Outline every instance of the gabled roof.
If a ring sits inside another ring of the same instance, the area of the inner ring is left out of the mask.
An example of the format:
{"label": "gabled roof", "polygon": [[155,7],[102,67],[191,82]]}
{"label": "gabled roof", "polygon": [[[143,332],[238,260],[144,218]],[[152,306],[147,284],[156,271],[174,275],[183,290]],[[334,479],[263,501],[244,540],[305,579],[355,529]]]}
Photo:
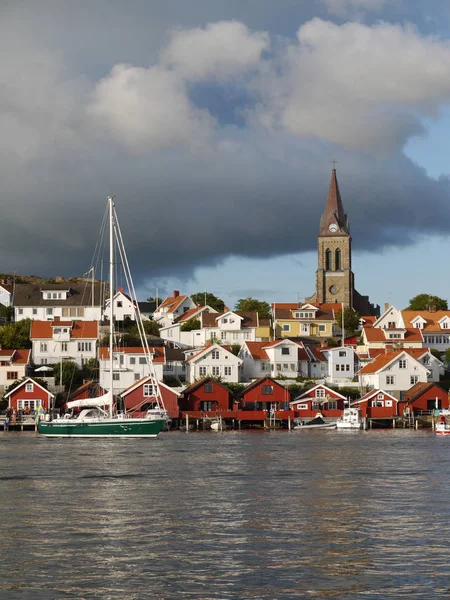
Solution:
{"label": "gabled roof", "polygon": [[410,389],[405,392],[404,398],[407,403],[412,403],[419,398],[425,393],[434,387],[438,387],[441,391],[446,392],[437,383],[433,382],[418,382],[413,385]]}
{"label": "gabled roof", "polygon": [[264,348],[268,347],[267,346],[267,342],[253,342],[247,341],[243,343],[247,348],[250,354],[254,360],[269,360],[269,357],[266,352]]}
{"label": "gabled roof", "polygon": [[367,364],[358,371],[358,374],[373,374],[382,370],[393,361],[397,359],[403,354],[405,354],[418,361],[424,354],[429,353],[429,348],[403,348],[403,349],[378,355],[373,361]]}
{"label": "gabled roof", "polygon": [[440,321],[444,320],[446,317],[450,318],[450,311],[445,311],[441,310],[437,311],[414,311],[404,310],[402,314],[405,324],[413,322],[417,317],[421,317],[426,322],[421,330],[425,332],[446,332],[440,326]]}
{"label": "gabled roof", "polygon": [[213,314],[217,314],[217,311],[208,306],[198,306],[193,308],[192,308],[187,311],[183,314],[178,317],[174,320],[174,323],[186,322],[194,318],[198,318],[200,314],[206,312],[210,312]]}
{"label": "gabled roof", "polygon": [[188,387],[184,389],[182,393],[183,395],[184,396],[192,392],[199,387],[204,384],[210,381],[226,390],[230,395],[232,393],[230,389],[224,384],[218,381],[211,377],[205,377],[203,378],[198,380]]}
{"label": "gabled roof", "polygon": [[[83,306],[88,307],[92,306],[92,283],[87,282],[77,283],[67,282],[59,284],[16,284],[14,289],[13,302],[13,307],[64,306]],[[70,290],[67,299],[43,299],[42,291],[65,291]],[[103,284],[100,282],[94,282],[94,306],[101,306],[103,295]]]}
{"label": "gabled roof", "polygon": [[[151,375],[144,377],[134,383],[119,394],[122,398],[127,395],[150,380],[153,381],[153,379]],[[158,380],[158,387],[168,390],[177,396],[181,395],[173,389],[162,382]]]}
{"label": "gabled roof", "polygon": [[31,350],[27,349],[17,349],[19,350],[11,349],[4,349],[0,351],[0,361],[7,359],[11,362],[12,365],[28,364],[30,361],[30,356]]}
{"label": "gabled roof", "polygon": [[237,359],[238,362],[242,363],[242,359],[241,359],[234,355],[231,351],[231,346],[224,346],[217,344],[209,344],[200,350],[192,356],[190,358],[186,359],[186,363],[193,361],[198,358],[205,353],[209,351],[215,350],[219,350],[221,349],[226,351]]}
{"label": "gabled roof", "polygon": [[346,397],[334,390],[323,384],[319,384],[315,386],[311,388],[310,388],[295,398],[294,401],[297,401],[303,398],[310,398],[310,394],[314,391],[319,388],[323,389],[331,394],[333,394],[341,398],[342,399],[346,400]]}
{"label": "gabled roof", "polygon": [[251,383],[243,390],[239,393],[239,397],[243,397],[251,390],[261,385],[265,382],[270,382],[270,384],[283,389],[286,391],[288,397],[292,396],[290,392],[287,388],[277,381],[269,376],[264,376],[257,379]]}
{"label": "gabled roof", "polygon": [[[241,328],[270,326],[270,320],[266,318],[259,318],[257,312],[235,311],[228,311],[236,315],[242,319]],[[218,327],[217,320],[228,313],[209,313],[203,312],[201,315],[201,323],[203,328],[207,327],[212,328]]]}
{"label": "gabled roof", "polygon": [[[295,317],[295,312],[306,312],[297,303],[272,303],[272,315],[275,320],[289,320],[297,322],[310,321],[334,321],[334,312],[336,309],[334,304],[321,304],[313,305],[316,309],[315,316],[310,318],[300,317]],[[340,310],[340,305],[337,303],[338,310]]]}
{"label": "gabled roof", "polygon": [[[114,354],[140,355],[144,355],[146,351],[143,347],[122,347],[114,349]],[[157,363],[165,363],[164,352],[164,347],[150,347],[149,350],[154,353],[153,360],[152,362]],[[109,360],[109,347],[99,347],[99,359]]]}
{"label": "gabled roof", "polygon": [[165,299],[158,307],[158,311],[163,308],[167,309],[167,313],[173,313],[184,301],[190,297],[186,295],[180,295],[178,296],[174,296],[165,298]]}
{"label": "gabled roof", "polygon": [[[423,337],[420,329],[411,327],[394,329],[394,328],[385,329],[377,327],[365,326],[363,328],[367,341],[372,343],[377,342],[397,343],[408,342],[423,342]],[[398,331],[400,330],[405,331],[404,338],[390,338],[386,337],[385,332],[392,331]]]}
{"label": "gabled roof", "polygon": [[47,394],[48,396],[53,398],[54,396],[51,392],[38,383],[33,379],[31,378],[27,378],[13,389],[8,392],[8,393],[4,395],[4,399],[8,397],[26,384],[28,383],[32,383],[37,386]]}
{"label": "gabled roof", "polygon": [[399,400],[387,392],[383,390],[379,389],[373,389],[361,397],[357,402],[353,402],[353,404],[357,403],[358,404],[365,402],[376,396],[381,393],[386,397],[386,395],[390,399],[395,401],[396,403]]}
{"label": "gabled roof", "polygon": [[141,313],[152,313],[155,311],[156,307],[156,302],[154,301],[150,302],[146,301],[138,301],[138,306]]}
{"label": "gabled roof", "polygon": [[37,321],[33,320],[31,324],[31,328],[30,339],[53,339],[53,329],[55,326],[62,327],[68,327],[70,330],[70,339],[98,339],[98,321],[80,321],[66,322],[57,320],[53,321]]}
{"label": "gabled roof", "polygon": [[97,397],[106,393],[106,391],[98,384],[100,383],[90,380],[84,383],[72,392],[68,397],[68,402],[74,398],[85,391],[89,390],[88,398],[93,398]]}
{"label": "gabled roof", "polygon": [[307,346],[307,351],[311,354],[313,361],[322,362],[328,362],[328,360],[321,349],[315,346]]}

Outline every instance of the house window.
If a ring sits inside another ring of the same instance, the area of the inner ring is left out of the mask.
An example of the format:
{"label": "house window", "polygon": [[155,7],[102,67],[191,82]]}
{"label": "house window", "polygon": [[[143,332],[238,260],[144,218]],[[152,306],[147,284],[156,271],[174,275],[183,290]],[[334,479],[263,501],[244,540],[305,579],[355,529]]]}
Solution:
{"label": "house window", "polygon": [[385,402],[385,406],[388,407],[392,407],[392,400],[386,400]]}
{"label": "house window", "polygon": [[269,395],[273,394],[273,386],[269,385],[263,385],[262,388],[262,394],[265,395]]}
{"label": "house window", "polygon": [[404,359],[400,359],[399,362],[399,368],[402,369],[406,369],[407,367],[407,361]]}
{"label": "house window", "polygon": [[135,365],[136,363],[136,358],[134,357],[130,357],[129,361],[130,363],[130,365]]}
{"label": "house window", "polygon": [[379,395],[378,393],[377,399],[383,400],[384,398],[384,396],[381,392]]}
{"label": "house window", "polygon": [[144,397],[149,397],[156,396],[156,390],[154,385],[152,384],[144,384],[143,389],[143,393]]}
{"label": "house window", "polygon": [[29,399],[31,400],[18,400],[18,409],[25,409],[30,408],[32,411],[36,409],[41,405],[41,401],[39,400],[33,400]]}
{"label": "house window", "polygon": [[312,401],[311,406],[312,410],[319,410],[320,408],[320,402],[316,401]]}
{"label": "house window", "polygon": [[308,333],[309,331],[309,324],[303,323],[301,325],[301,329],[302,333]]}
{"label": "house window", "polygon": [[41,358],[41,362],[40,363],[41,365],[45,365],[48,364],[48,359],[46,358]]}
{"label": "house window", "polygon": [[174,368],[173,363],[167,363],[166,366],[166,370],[169,371],[173,371]]}
{"label": "house window", "polygon": [[42,343],[41,341],[40,346],[40,352],[47,352],[48,349],[47,344],[48,343]]}
{"label": "house window", "polygon": [[430,358],[429,356],[425,356],[423,359],[423,364],[425,365],[429,365],[430,363]]}
{"label": "house window", "polygon": [[415,385],[419,380],[419,377],[416,375],[414,375],[410,377],[410,381],[411,385]]}
{"label": "house window", "polygon": [[46,314],[50,316],[53,315],[53,308],[46,308]]}
{"label": "house window", "polygon": [[34,390],[34,384],[32,383],[27,383],[25,387],[27,393],[28,392],[33,392]]}
{"label": "house window", "polygon": [[323,389],[316,389],[315,396],[318,398],[324,398],[325,396],[325,390]]}
{"label": "house window", "polygon": [[448,327],[448,321],[446,321],[442,323],[442,327],[443,329],[447,329]]}
{"label": "house window", "polygon": [[207,371],[206,367],[204,366],[200,366],[199,369],[199,375],[201,376],[205,376]]}
{"label": "house window", "polygon": [[216,366],[213,366],[212,369],[212,375],[215,376],[220,376],[220,367]]}
{"label": "house window", "polygon": [[224,318],[222,321],[224,324],[227,323],[228,323],[228,319]]}
{"label": "house window", "polygon": [[18,372],[8,371],[7,374],[7,379],[10,380],[17,380],[18,378]]}
{"label": "house window", "polygon": [[78,352],[90,352],[92,349],[92,343],[90,342],[78,342]]}
{"label": "house window", "polygon": [[207,393],[212,393],[213,391],[213,384],[211,383],[205,383],[204,386],[204,392]]}
{"label": "house window", "polygon": [[393,375],[387,375],[386,378],[386,385],[394,385],[395,383],[395,376]]}
{"label": "house window", "polygon": [[266,371],[270,370],[270,365],[265,364],[267,363],[262,362],[261,365],[261,371]]}
{"label": "house window", "polygon": [[337,410],[337,401],[329,401],[328,404],[328,410]]}
{"label": "house window", "polygon": [[388,322],[388,328],[395,328],[395,322]]}
{"label": "house window", "polygon": [[306,404],[298,404],[297,407],[298,410],[306,410],[308,409],[308,405]]}
{"label": "house window", "polygon": [[346,351],[344,350],[340,350],[339,353],[339,357],[346,357]]}
{"label": "house window", "polygon": [[37,308],[33,308],[32,310],[32,314],[35,315],[37,315]]}
{"label": "house window", "polygon": [[219,359],[219,351],[217,350],[213,350],[212,353],[212,359]]}
{"label": "house window", "polygon": [[140,378],[140,374],[138,373],[134,373],[134,380],[135,382],[139,380]]}
{"label": "house window", "polygon": [[281,350],[281,354],[284,355],[290,355],[290,348],[288,347],[283,347]]}
{"label": "house window", "polygon": [[232,372],[232,367],[230,366],[225,366],[224,369],[224,375],[227,376],[231,376]]}
{"label": "house window", "polygon": [[282,326],[282,330],[288,332],[290,332],[290,324],[283,324]]}
{"label": "house window", "polygon": [[384,407],[384,402],[380,400],[373,400],[372,403],[372,407]]}
{"label": "house window", "polygon": [[119,381],[120,379],[120,374],[118,373],[113,373],[113,378],[112,376],[113,381]]}
{"label": "house window", "polygon": [[283,371],[285,371],[289,370],[289,364],[283,363]]}
{"label": "house window", "polygon": [[139,357],[139,364],[146,364],[147,362],[146,358],[144,357]]}
{"label": "house window", "polygon": [[68,343],[66,342],[62,342],[61,345],[61,352],[68,352]]}
{"label": "house window", "polygon": [[221,338],[222,340],[226,339],[227,335],[227,332],[223,331],[221,333]]}
{"label": "house window", "polygon": [[321,332],[325,332],[326,330],[326,326],[324,325],[319,325],[318,327],[318,331]]}
{"label": "house window", "polygon": [[340,371],[340,367],[341,365],[340,364],[336,364],[336,371],[339,372]]}
{"label": "house window", "polygon": [[121,308],[123,305],[122,301],[118,301],[117,303],[117,307]]}
{"label": "house window", "polygon": [[348,364],[346,366],[345,364],[345,369],[348,373],[350,370],[350,365]]}
{"label": "house window", "polygon": [[201,401],[199,404],[199,409],[206,412],[214,410],[213,409],[213,403],[210,401]]}
{"label": "house window", "polygon": [[18,309],[18,314],[21,315],[23,315],[23,309],[21,308]]}

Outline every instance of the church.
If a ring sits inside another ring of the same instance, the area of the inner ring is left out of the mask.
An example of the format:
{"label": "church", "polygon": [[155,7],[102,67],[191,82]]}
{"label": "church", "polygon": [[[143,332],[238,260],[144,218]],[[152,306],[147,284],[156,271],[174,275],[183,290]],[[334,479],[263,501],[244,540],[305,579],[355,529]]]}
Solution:
{"label": "church", "polygon": [[326,206],[321,218],[318,239],[318,267],[316,273],[316,293],[306,301],[318,304],[329,303],[341,303],[354,309],[361,315],[379,315],[379,307],[370,303],[368,296],[363,296],[357,292],[354,286],[354,275],[352,271],[351,250],[352,239],[350,233],[349,221],[344,211],[335,168],[333,168]]}

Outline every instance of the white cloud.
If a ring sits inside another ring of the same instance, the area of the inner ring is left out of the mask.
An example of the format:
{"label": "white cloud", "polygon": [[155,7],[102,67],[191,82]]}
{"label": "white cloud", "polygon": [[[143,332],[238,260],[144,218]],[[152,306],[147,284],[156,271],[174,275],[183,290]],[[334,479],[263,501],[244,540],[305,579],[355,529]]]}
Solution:
{"label": "white cloud", "polygon": [[95,121],[103,124],[119,142],[124,143],[133,149],[140,150],[147,148],[161,148],[175,146],[179,144],[200,147],[206,143],[213,129],[214,119],[205,111],[199,110],[191,105],[187,96],[183,80],[176,74],[161,67],[157,66],[146,69],[125,65],[115,65],[109,76],[99,82],[95,89],[92,104],[89,108],[89,114]]}
{"label": "white cloud", "polygon": [[298,29],[298,45],[290,45],[277,64],[259,77],[256,86],[264,98],[265,109],[260,111],[260,119],[267,125],[279,124],[295,135],[314,136],[352,149],[383,152],[389,152],[403,146],[407,138],[422,131],[421,116],[437,116],[441,107],[450,100],[450,45],[435,38],[423,38],[414,28],[382,23],[371,26],[354,23],[340,25],[314,18]]}
{"label": "white cloud", "polygon": [[172,31],[170,43],[162,53],[161,58],[162,64],[172,67],[191,80],[200,80],[210,78],[219,80],[239,76],[256,67],[260,61],[262,52],[269,47],[269,37],[267,33],[259,32],[253,33],[242,23],[235,21],[222,21],[209,24],[204,28],[200,28]]}

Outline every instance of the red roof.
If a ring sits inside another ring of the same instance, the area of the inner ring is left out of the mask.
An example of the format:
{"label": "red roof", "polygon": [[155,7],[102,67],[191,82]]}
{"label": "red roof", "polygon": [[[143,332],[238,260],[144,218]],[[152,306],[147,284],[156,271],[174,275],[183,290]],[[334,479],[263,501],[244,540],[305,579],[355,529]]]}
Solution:
{"label": "red roof", "polygon": [[[144,354],[146,350],[142,347],[122,347],[118,348],[114,348],[114,353],[120,354],[121,353],[129,355],[134,354]],[[153,362],[158,363],[165,363],[164,348],[158,347],[151,348],[150,346],[149,350],[154,353]],[[99,347],[99,359],[104,359],[109,360],[109,347]]]}
{"label": "red roof", "polygon": [[98,321],[76,321],[70,322],[58,321],[54,322],[50,321],[32,321],[30,337],[32,339],[53,339],[53,329],[55,326],[64,327],[68,327],[70,330],[70,339],[98,339]]}
{"label": "red roof", "polygon": [[405,353],[413,358],[417,360],[426,353],[429,352],[429,348],[403,348],[403,349],[385,353],[378,356],[371,362],[360,369],[359,373],[364,374],[376,373],[402,354]]}

